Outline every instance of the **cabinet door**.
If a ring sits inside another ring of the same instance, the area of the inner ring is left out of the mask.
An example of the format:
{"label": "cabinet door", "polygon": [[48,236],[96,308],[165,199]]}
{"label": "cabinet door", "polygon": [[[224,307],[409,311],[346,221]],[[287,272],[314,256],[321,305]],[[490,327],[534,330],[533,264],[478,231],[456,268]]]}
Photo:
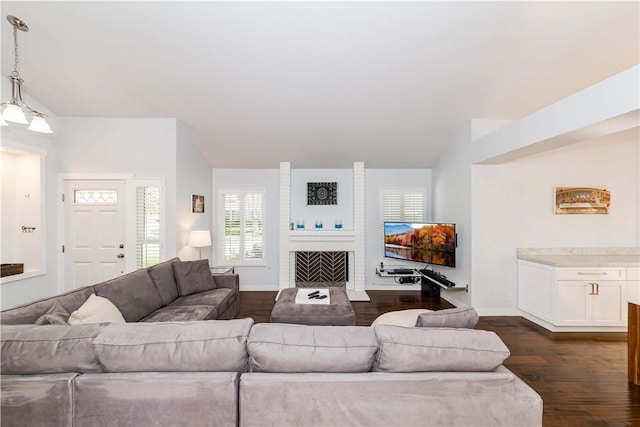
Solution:
{"label": "cabinet door", "polygon": [[588,307],[587,303],[588,291],[588,286],[587,282],[581,281],[558,281],[557,293],[557,308],[556,313],[557,317],[556,322],[557,325],[580,325],[585,324],[588,320]]}
{"label": "cabinet door", "polygon": [[626,297],[627,289],[626,282],[622,281],[616,282],[617,281],[606,282],[596,282],[597,295],[588,295],[589,309],[589,318],[594,325],[626,325]]}

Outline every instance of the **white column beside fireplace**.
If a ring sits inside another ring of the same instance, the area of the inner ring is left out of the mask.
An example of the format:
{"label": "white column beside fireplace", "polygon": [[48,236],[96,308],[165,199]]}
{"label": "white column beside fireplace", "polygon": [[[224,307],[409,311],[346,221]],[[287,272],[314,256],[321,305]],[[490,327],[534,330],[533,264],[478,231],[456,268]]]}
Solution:
{"label": "white column beside fireplace", "polygon": [[344,251],[349,253],[349,276],[345,287],[351,301],[370,301],[365,289],[365,174],[363,162],[355,162],[353,169],[353,230],[324,230],[320,231],[310,230],[300,231],[290,230],[291,218],[291,166],[289,162],[281,162],[280,167],[280,200],[279,289],[295,287],[294,260],[294,253],[298,251]]}

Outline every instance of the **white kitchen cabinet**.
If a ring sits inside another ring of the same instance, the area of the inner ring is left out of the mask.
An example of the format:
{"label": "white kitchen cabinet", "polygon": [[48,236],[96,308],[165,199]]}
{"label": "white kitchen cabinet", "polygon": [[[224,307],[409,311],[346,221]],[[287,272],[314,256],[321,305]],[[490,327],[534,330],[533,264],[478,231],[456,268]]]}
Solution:
{"label": "white kitchen cabinet", "polygon": [[[626,331],[627,321],[627,301],[629,293],[635,292],[639,282],[633,280],[627,281],[627,267],[559,267],[518,259],[518,307],[524,317],[552,331]],[[634,271],[629,273],[632,278],[638,273]]]}
{"label": "white kitchen cabinet", "polygon": [[626,312],[624,308],[626,304],[626,281],[614,281],[610,282],[604,281],[557,281],[557,296],[556,325],[577,326],[626,326]]}

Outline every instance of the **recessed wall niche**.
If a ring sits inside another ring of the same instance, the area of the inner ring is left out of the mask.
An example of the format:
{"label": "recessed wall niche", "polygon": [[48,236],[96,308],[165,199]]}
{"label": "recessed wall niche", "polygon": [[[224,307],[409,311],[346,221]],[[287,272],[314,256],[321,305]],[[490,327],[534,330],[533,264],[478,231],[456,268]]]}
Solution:
{"label": "recessed wall niche", "polygon": [[44,273],[45,260],[44,217],[44,153],[32,151],[28,148],[18,148],[2,144],[0,155],[0,169],[2,173],[1,228],[2,237],[1,244],[2,283],[18,280]]}

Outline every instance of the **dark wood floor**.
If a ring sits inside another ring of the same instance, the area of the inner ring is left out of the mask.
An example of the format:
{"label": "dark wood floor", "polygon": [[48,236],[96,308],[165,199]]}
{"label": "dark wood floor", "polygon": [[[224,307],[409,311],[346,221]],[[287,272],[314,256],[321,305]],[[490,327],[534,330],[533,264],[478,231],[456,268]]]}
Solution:
{"label": "dark wood floor", "polygon": [[[640,387],[627,382],[627,354],[626,333],[551,333],[520,317],[481,317],[477,328],[496,332],[511,351],[511,355],[504,364],[540,394],[544,402],[543,426],[640,426]],[[390,311],[415,308],[439,309],[452,307],[447,301],[431,297],[422,297],[420,291],[367,291],[371,298],[371,302],[353,302],[358,325],[368,326],[378,315]],[[240,292],[240,317],[252,317],[257,323],[268,322],[277,292]]]}

